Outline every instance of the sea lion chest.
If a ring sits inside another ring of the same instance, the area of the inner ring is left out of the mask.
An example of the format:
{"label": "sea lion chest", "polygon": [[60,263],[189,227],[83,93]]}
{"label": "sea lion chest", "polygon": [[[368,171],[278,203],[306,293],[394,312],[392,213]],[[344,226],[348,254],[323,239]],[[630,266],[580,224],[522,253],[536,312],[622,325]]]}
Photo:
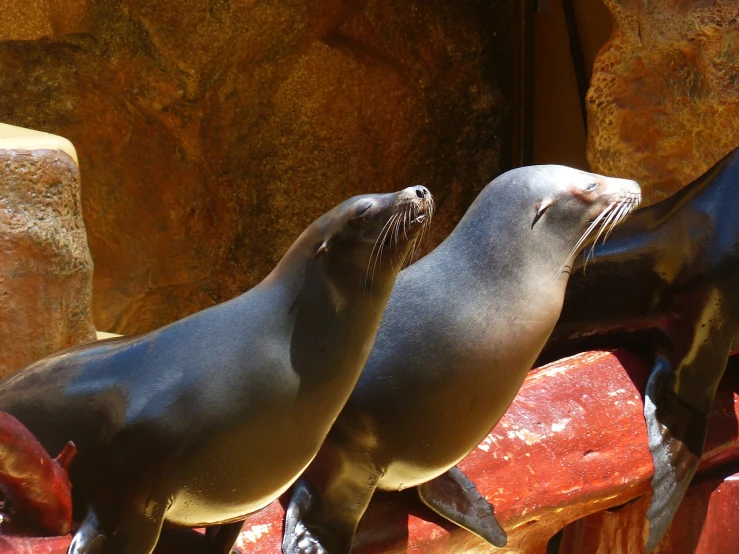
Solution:
{"label": "sea lion chest", "polygon": [[[386,468],[379,487],[386,489],[402,488],[418,484],[436,476],[455,464],[481,441],[501,417],[514,398],[556,322],[562,302],[563,287],[554,294],[543,294],[535,279],[529,286],[523,283],[506,294],[486,295],[484,291],[468,289],[457,294],[458,303],[433,304],[433,299],[425,305],[423,319],[403,317],[394,312],[388,312],[360,383],[358,398],[364,415],[371,414],[366,425],[375,436],[377,447],[386,454]],[[407,310],[409,294],[402,303]]]}

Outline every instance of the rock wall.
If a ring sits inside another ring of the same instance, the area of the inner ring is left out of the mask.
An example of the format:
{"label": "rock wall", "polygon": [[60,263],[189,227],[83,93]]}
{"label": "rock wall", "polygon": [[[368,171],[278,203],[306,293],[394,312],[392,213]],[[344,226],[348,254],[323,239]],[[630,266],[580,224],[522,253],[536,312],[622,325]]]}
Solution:
{"label": "rock wall", "polygon": [[739,3],[708,0],[604,0],[614,19],[612,35],[596,59],[588,97],[588,159],[593,171],[637,179],[645,190],[645,203],[651,203],[668,196],[704,172],[739,143]]}
{"label": "rock wall", "polygon": [[307,223],[342,200],[356,193],[396,190],[417,183],[427,184],[440,206],[429,247],[449,233],[479,190],[501,171],[502,147],[507,135],[507,105],[499,85],[505,75],[509,7],[506,2],[426,0],[364,2],[356,0],[278,0],[271,2],[232,0],[135,1],[134,0],[27,1],[0,15],[0,94],[0,121],[53,132],[69,138],[78,149],[83,180],[83,206],[94,263],[94,316],[98,329],[126,333],[145,331],[238,294],[263,278]]}
{"label": "rock wall", "polygon": [[87,245],[80,200],[79,172],[76,163],[67,153],[56,150],[38,150],[8,149],[0,146],[0,379],[49,354],[73,345],[94,340],[95,334],[92,318],[92,262]]}

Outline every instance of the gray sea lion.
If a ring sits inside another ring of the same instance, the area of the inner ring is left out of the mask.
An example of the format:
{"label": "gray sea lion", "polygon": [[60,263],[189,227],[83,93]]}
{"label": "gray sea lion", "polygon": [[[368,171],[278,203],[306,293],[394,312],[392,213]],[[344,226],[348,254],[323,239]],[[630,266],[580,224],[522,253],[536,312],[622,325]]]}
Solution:
{"label": "gray sea lion", "polygon": [[70,468],[76,516],[83,519],[68,551],[72,554],[149,554],[155,549],[163,524],[187,527],[210,526],[205,553],[230,553],[245,517],[278,497],[309,464],[354,385],[371,348],[384,307],[400,267],[414,247],[434,208],[428,189],[418,186],[397,193],[358,196],[343,203],[310,224],[262,283],[238,297],[141,336],[113,339],[64,351],[42,360],[0,384],[0,409],[13,415],[30,429],[48,451],[57,452],[71,439],[79,451]]}
{"label": "gray sea lion", "polygon": [[485,187],[450,236],[430,254],[399,274],[372,351],[356,386],[315,460],[297,483],[286,513],[283,553],[348,553],[359,521],[376,489],[392,491],[417,486],[421,500],[441,515],[501,547],[507,540],[489,505],[455,465],[481,441],[507,409],[555,325],[561,309],[568,276],[567,268],[585,244],[614,227],[639,204],[641,196],[637,183],[552,165],[520,168],[504,173]]}

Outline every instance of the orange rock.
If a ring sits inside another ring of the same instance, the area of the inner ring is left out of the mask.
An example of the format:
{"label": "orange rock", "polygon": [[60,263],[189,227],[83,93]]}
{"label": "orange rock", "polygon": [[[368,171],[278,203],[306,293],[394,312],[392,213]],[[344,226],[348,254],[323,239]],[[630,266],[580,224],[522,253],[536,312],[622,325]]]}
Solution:
{"label": "orange rock", "polygon": [[653,203],[668,196],[703,173],[729,151],[739,145],[739,96],[736,91],[739,77],[739,4],[732,2],[719,3],[707,0],[604,0],[614,19],[612,35],[595,60],[590,88],[587,96],[588,116],[588,158],[592,171],[636,179],[642,187],[645,204]]}
{"label": "orange rock", "polygon": [[0,125],[0,377],[5,376],[51,353],[72,345],[93,340],[95,336],[91,310],[92,262],[88,248],[81,210],[79,176],[74,149],[68,141],[46,134]]}
{"label": "orange rock", "polygon": [[84,182],[83,207],[95,269],[94,317],[100,329],[128,334],[151,329],[241,293],[263,278],[305,226],[327,208],[356,193],[391,191],[422,182],[432,190],[439,207],[428,246],[446,237],[482,186],[501,171],[501,148],[509,110],[498,83],[505,79],[509,43],[506,2],[365,2],[326,0],[132,2],[128,0],[26,0],[13,10],[34,14],[32,30],[15,17],[0,26],[0,37],[20,39],[1,42],[0,120],[68,136],[78,149]]}

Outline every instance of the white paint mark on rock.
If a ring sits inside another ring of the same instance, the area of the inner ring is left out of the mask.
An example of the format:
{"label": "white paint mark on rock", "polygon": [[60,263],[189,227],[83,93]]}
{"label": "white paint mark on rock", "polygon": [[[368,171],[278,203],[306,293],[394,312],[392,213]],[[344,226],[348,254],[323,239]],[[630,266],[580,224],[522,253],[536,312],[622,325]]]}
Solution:
{"label": "white paint mark on rock", "polygon": [[552,424],[551,428],[553,432],[560,432],[564,430],[569,422],[572,420],[568,418],[564,418],[566,419],[562,419],[557,422]]}
{"label": "white paint mark on rock", "polygon": [[269,532],[270,526],[269,524],[262,524],[260,525],[256,525],[252,527],[248,530],[242,531],[239,542],[243,541],[245,542],[256,543],[261,537]]}

